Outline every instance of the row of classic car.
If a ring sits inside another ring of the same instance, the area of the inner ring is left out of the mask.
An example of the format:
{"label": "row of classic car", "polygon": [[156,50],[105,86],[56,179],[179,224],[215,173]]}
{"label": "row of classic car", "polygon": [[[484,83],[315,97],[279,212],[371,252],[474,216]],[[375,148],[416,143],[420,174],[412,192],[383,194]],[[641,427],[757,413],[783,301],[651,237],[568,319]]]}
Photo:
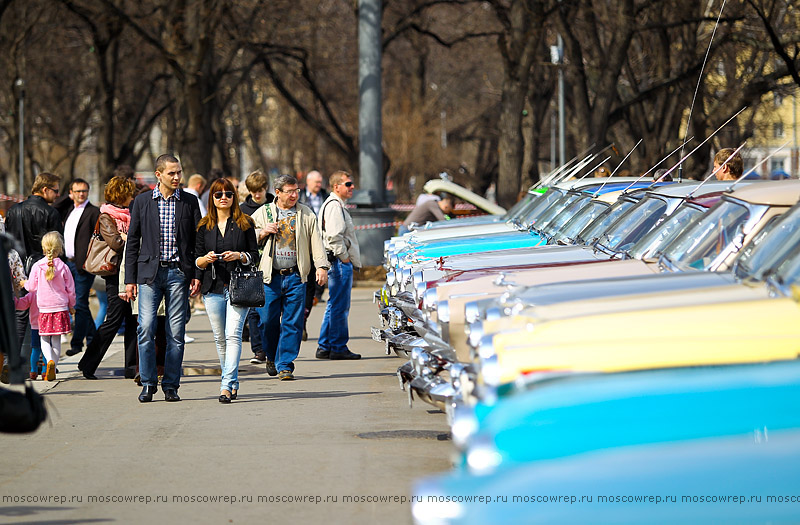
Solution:
{"label": "row of classic car", "polygon": [[[381,317],[372,337],[409,361],[398,368],[398,378],[407,395],[435,405],[446,412],[455,449],[454,472],[419,482],[415,489],[414,520],[419,523],[626,521],[670,521],[703,515],[694,498],[703,496],[698,480],[715,479],[714,490],[767,498],[799,484],[788,465],[797,465],[800,429],[792,404],[800,392],[800,330],[797,285],[800,279],[800,181],[742,183],[689,181],[658,185],[627,180],[565,181],[534,189],[503,217],[428,225],[386,243],[387,282],[375,295]],[[787,506],[751,501],[740,512],[721,504],[708,519],[773,521],[796,515]],[[676,496],[668,505],[619,506],[586,497],[631,495]],[[569,495],[569,505],[540,505],[547,494]],[[764,482],[761,467],[775,463],[777,481]],[[476,494],[495,498],[478,504]]]}

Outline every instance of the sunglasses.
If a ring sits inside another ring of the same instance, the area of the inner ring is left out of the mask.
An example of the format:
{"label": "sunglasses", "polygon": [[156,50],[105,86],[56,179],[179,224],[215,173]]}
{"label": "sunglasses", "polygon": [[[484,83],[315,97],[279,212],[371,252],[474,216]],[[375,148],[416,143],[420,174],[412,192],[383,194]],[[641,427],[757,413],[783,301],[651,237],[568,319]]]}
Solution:
{"label": "sunglasses", "polygon": [[213,195],[215,199],[221,199],[224,197],[223,196],[228,199],[232,199],[234,195],[234,192],[230,191],[218,191],[213,194]]}
{"label": "sunglasses", "polygon": [[349,188],[350,187],[351,187],[355,184],[351,181],[346,181],[348,182],[340,183],[342,184]]}

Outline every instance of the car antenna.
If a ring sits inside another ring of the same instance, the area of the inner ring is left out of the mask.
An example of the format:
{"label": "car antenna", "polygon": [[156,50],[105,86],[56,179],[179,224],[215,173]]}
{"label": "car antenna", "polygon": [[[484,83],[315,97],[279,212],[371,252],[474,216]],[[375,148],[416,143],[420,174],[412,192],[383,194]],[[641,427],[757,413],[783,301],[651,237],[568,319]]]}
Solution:
{"label": "car antenna", "polygon": [[532,190],[550,183],[551,180],[555,178],[558,174],[565,170],[572,164],[579,159],[589,154],[589,153],[595,146],[594,142],[593,144],[586,148],[562,165],[550,171],[546,176],[531,187]]}
{"label": "car antenna", "polygon": [[585,178],[591,173],[593,173],[601,166],[611,158],[611,156],[609,155],[599,163],[592,169],[588,171],[582,176],[574,182],[576,183],[569,188],[573,189],[577,183]]}
{"label": "car antenna", "polygon": [[[680,145],[668,154],[653,166],[646,172],[644,173],[623,190],[624,195],[633,185],[637,183],[659,166],[662,163],[679,149],[683,146]],[[659,183],[663,178],[663,174],[658,180],[654,181],[654,183]],[[693,136],[689,138],[690,141],[693,137]]]}
{"label": "car antenna", "polygon": [[594,192],[593,197],[598,195],[599,192],[607,183],[621,167],[624,163],[635,150],[641,143],[644,140],[640,138],[638,142],[635,145],[612,172],[610,175],[596,191]]}
{"label": "car antenna", "polygon": [[587,165],[596,158],[602,153],[608,149],[613,146],[613,142],[612,144],[593,154],[589,155],[583,160],[580,162],[578,166],[574,167],[559,180],[559,183],[567,179],[575,174],[579,172]]}
{"label": "car antenna", "polygon": [[[684,137],[687,136],[696,99],[699,88],[710,52],[714,37],[719,24],[720,19],[727,0],[723,0],[707,49],[698,79],[690,108],[690,112],[687,118],[686,128],[684,133]],[[682,182],[682,164],[679,169],[679,182]],[[683,155],[683,146],[681,150],[681,155]],[[684,146],[688,140],[685,140],[683,144]]]}
{"label": "car antenna", "polygon": [[734,187],[748,175],[753,172],[773,156],[787,146],[791,140],[791,139],[780,146],[754,166],[749,170],[743,174],[727,188],[723,191],[727,193],[732,192]]}
{"label": "car antenna", "polygon": [[677,168],[690,156],[694,153],[707,142],[712,138],[725,126],[735,118],[742,112],[747,109],[747,105],[738,111],[716,129],[705,139],[699,144],[691,151],[680,159],[677,164],[664,173],[661,178],[665,178],[666,176],[670,174]]}
{"label": "car antenna", "polygon": [[691,190],[689,194],[685,198],[686,200],[691,199],[694,195],[703,185],[720,171],[725,166],[726,166],[736,153],[737,153],[745,146],[747,141],[744,141],[740,146],[733,151],[719,167],[713,170],[711,174],[708,175],[698,186]]}

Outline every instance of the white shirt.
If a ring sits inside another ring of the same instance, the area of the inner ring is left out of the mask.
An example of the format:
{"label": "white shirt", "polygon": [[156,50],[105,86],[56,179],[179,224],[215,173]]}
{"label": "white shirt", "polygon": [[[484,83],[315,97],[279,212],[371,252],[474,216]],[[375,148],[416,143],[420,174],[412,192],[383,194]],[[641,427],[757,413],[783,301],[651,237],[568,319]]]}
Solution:
{"label": "white shirt", "polygon": [[207,209],[199,195],[197,191],[193,189],[187,188],[182,188],[182,190],[197,197],[198,202],[201,215],[201,217],[205,217],[207,214]]}
{"label": "white shirt", "polygon": [[65,252],[66,257],[70,260],[75,259],[75,239],[77,227],[83,212],[89,201],[88,199],[81,204],[75,207],[68,216],[64,226]]}

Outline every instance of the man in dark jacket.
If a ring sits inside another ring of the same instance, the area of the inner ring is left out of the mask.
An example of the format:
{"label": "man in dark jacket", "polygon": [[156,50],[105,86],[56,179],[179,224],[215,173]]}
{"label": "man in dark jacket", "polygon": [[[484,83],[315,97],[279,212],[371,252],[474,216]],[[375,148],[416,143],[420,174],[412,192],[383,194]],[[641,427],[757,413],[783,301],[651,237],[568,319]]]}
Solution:
{"label": "man in dark jacket", "polygon": [[155,175],[159,182],[151,192],[139,194],[131,204],[131,218],[125,250],[125,273],[126,293],[129,300],[138,296],[138,336],[140,377],[143,388],[138,400],[143,403],[152,401],[158,383],[155,342],[158,307],[163,297],[166,306],[167,330],[167,346],[163,378],[161,382],[166,401],[180,401],[178,394],[183,358],[188,301],[187,294],[196,295],[200,288],[199,270],[195,265],[195,242],[197,225],[201,217],[197,198],[181,190],[182,169],[179,159],[165,153],[156,159]]}
{"label": "man in dark jacket", "polygon": [[35,179],[32,190],[32,195],[24,201],[16,204],[9,209],[6,216],[6,231],[19,241],[23,251],[20,256],[27,266],[27,258],[32,256],[37,259],[43,256],[41,240],[45,233],[52,231],[64,232],[60,215],[51,205],[59,194],[60,177],[50,173],[41,173]]}
{"label": "man in dark jacket", "polygon": [[75,323],[70,348],[66,351],[66,355],[71,356],[82,352],[84,339],[89,343],[94,336],[96,331],[94,321],[89,306],[89,295],[95,276],[83,269],[87,254],[89,244],[101,211],[89,201],[88,196],[90,186],[88,182],[77,177],[71,182],[69,192],[70,204],[67,208],[64,218],[64,253],[75,283],[76,302],[75,307]]}
{"label": "man in dark jacket", "polygon": [[[60,177],[50,173],[41,173],[35,178],[32,190],[32,195],[24,201],[13,205],[6,214],[6,232],[18,241],[21,249],[20,256],[25,266],[26,275],[29,274],[32,264],[43,256],[41,241],[43,235],[51,231],[57,231],[63,234],[62,222],[59,214],[51,205],[60,193],[59,185]],[[29,310],[17,310],[16,315],[16,324],[22,360],[30,359],[30,339]]]}

